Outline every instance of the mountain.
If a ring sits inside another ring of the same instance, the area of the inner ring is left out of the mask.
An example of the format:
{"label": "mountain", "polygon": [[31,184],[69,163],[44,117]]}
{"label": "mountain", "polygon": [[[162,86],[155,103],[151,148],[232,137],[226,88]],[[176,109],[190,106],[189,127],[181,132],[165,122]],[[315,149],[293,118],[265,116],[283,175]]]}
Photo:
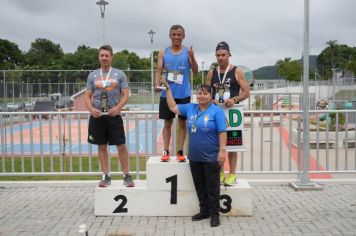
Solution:
{"label": "mountain", "polygon": [[[257,80],[268,80],[279,79],[276,72],[276,66],[274,65],[272,66],[265,66],[257,69],[253,71],[254,78]],[[309,58],[309,63],[310,69],[311,71],[315,71],[316,67],[316,61],[317,55],[310,55]],[[299,59],[298,62],[302,64],[302,59]]]}

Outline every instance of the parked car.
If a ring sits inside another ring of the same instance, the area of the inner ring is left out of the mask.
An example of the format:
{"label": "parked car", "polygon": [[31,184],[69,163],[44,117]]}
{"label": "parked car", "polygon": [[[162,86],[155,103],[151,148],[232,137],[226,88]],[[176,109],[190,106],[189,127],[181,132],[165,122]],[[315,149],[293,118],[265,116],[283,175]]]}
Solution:
{"label": "parked car", "polygon": [[6,107],[7,107],[9,111],[14,111],[19,109],[19,107],[20,109],[19,104],[11,103],[7,103]]}
{"label": "parked car", "polygon": [[35,104],[35,102],[33,101],[28,101],[30,102],[26,102],[24,105],[25,112],[26,111],[30,111],[34,110]]}

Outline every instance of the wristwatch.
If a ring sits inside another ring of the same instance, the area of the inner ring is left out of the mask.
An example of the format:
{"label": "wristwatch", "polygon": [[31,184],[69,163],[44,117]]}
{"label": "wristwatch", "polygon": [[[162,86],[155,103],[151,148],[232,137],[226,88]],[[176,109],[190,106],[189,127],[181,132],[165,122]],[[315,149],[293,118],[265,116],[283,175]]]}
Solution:
{"label": "wristwatch", "polygon": [[235,103],[235,104],[239,102],[237,98],[238,97],[233,97],[233,99]]}

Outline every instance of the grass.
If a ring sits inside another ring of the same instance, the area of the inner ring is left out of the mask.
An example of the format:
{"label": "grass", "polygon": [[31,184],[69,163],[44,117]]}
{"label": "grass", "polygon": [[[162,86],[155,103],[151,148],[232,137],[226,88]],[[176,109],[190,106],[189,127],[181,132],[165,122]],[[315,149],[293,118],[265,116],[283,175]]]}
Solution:
{"label": "grass", "polygon": [[[99,172],[100,174],[98,157],[88,158],[90,157],[67,157],[61,158],[57,156],[52,158],[50,157],[35,157],[18,157],[10,158],[12,157],[0,158],[0,172],[3,173],[13,173],[12,172],[27,173],[35,172],[36,174],[41,173],[43,168],[43,172],[51,172],[51,166],[53,166],[53,172],[71,172],[71,166],[73,172]],[[40,180],[97,180],[99,176],[95,175],[72,175],[74,176],[64,175],[49,176],[41,175],[34,176],[0,176],[0,181],[23,180],[21,181]],[[136,170],[136,164],[139,165],[139,171],[146,171],[146,158],[142,156],[139,159],[139,164],[136,160],[136,157],[130,157],[130,172],[133,174]],[[115,172],[119,171],[119,160],[117,156],[110,157],[111,171]],[[82,163],[82,170],[80,171],[80,160]],[[113,178],[122,179],[121,175]],[[22,160],[24,164],[24,170],[22,170]],[[6,169],[2,169],[4,165]],[[89,167],[91,164],[91,171]],[[61,165],[63,170],[61,171]],[[32,171],[32,166],[34,167]]]}

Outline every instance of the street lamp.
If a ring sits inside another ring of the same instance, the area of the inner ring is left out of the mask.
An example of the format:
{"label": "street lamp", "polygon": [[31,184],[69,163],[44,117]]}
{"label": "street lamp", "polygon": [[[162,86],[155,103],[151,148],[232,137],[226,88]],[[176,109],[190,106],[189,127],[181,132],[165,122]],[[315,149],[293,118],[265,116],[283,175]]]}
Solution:
{"label": "street lamp", "polygon": [[110,4],[104,0],[100,0],[95,4],[99,5],[100,9],[101,15],[103,26],[102,25],[103,31],[103,46],[105,43],[105,9],[106,5]]}
{"label": "street lamp", "polygon": [[202,76],[202,84],[204,84],[204,61],[202,61],[202,72],[201,70]]}
{"label": "street lamp", "polygon": [[151,53],[151,105],[153,111],[154,109],[154,79],[153,62],[153,37],[155,33],[152,29],[146,34],[149,34],[150,35],[151,47],[151,51],[150,49]]}

